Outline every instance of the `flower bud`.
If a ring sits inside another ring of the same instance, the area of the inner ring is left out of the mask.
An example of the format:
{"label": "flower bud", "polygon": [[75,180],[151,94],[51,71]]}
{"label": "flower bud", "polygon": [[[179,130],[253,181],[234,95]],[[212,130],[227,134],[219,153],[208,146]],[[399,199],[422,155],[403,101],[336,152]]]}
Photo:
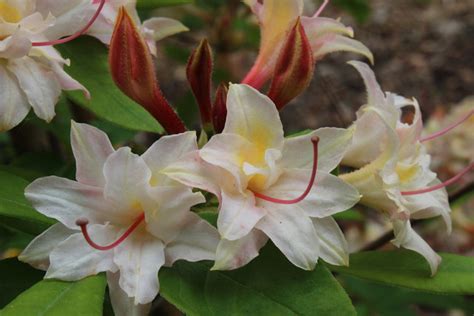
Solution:
{"label": "flower bud", "polygon": [[227,84],[221,83],[217,89],[212,113],[213,119],[214,128],[216,133],[221,133],[224,128],[226,120],[227,112],[226,102],[227,98],[228,89]]}
{"label": "flower bud", "polygon": [[314,69],[314,65],[312,49],[299,18],[288,36],[286,42],[281,51],[276,65],[272,82],[268,96],[273,100],[279,110],[280,110],[289,102],[307,88],[312,78]]}
{"label": "flower bud", "polygon": [[110,45],[109,61],[112,77],[119,88],[129,97],[144,107],[164,128],[169,134],[180,133],[186,130],[185,126],[181,120],[164,97],[157,81],[155,69],[151,54],[147,45],[130,16],[123,6],[119,12]]}

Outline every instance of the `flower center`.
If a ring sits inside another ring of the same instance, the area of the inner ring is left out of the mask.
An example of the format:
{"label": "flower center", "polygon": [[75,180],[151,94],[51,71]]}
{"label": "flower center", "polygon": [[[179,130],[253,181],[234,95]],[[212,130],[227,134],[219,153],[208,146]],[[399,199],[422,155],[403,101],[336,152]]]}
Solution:
{"label": "flower center", "polygon": [[283,199],[274,198],[257,192],[253,192],[256,198],[259,198],[271,202],[279,204],[295,204],[305,199],[310,192],[315,182],[317,170],[318,154],[318,150],[319,136],[312,136],[311,140],[313,147],[313,165],[310,179],[307,187],[303,193],[299,197],[292,199],[287,200]]}
{"label": "flower center", "polygon": [[87,230],[87,226],[89,223],[88,219],[84,218],[79,218],[81,219],[76,220],[76,225],[80,226],[83,235],[88,244],[92,247],[98,250],[104,251],[112,249],[116,247],[126,240],[127,237],[131,235],[144,220],[146,215],[142,212],[134,221],[126,231],[115,241],[108,245],[104,246],[99,245],[92,240]]}
{"label": "flower center", "polygon": [[18,11],[15,7],[5,3],[2,1],[0,1],[0,18],[4,20],[5,22],[10,23],[18,23],[22,18],[20,11]]}

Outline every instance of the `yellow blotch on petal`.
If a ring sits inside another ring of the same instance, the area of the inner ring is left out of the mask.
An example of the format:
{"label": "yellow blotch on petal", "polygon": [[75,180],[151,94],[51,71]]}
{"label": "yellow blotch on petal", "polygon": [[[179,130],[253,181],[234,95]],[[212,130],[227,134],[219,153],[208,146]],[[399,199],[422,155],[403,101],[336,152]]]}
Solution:
{"label": "yellow blotch on petal", "polygon": [[415,165],[406,166],[398,165],[397,164],[396,171],[398,175],[401,183],[405,183],[410,181],[415,177],[419,170],[419,166]]}
{"label": "yellow blotch on petal", "polygon": [[20,12],[14,7],[1,1],[0,2],[0,18],[9,23],[18,23],[22,18],[22,16]]}

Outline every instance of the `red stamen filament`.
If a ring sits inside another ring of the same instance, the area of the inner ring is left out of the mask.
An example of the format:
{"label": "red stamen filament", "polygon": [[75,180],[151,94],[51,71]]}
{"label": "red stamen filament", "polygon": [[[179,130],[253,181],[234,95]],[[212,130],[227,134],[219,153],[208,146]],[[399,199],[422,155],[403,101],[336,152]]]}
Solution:
{"label": "red stamen filament", "polygon": [[318,150],[319,136],[312,136],[311,140],[313,147],[313,163],[311,176],[307,187],[305,191],[298,197],[290,200],[286,200],[270,197],[258,192],[253,192],[255,197],[271,202],[279,204],[295,204],[305,199],[310,192],[315,182],[317,172],[318,154]]}
{"label": "red stamen filament", "polygon": [[[34,47],[45,46],[49,46],[61,44],[69,42],[77,38],[85,33],[86,33],[96,20],[100,14],[105,4],[106,0],[100,0],[99,6],[98,7],[94,15],[93,16],[86,25],[86,26],[79,31],[71,35],[64,38],[51,41],[41,42],[33,42],[32,45]],[[92,2],[95,3],[97,2]]]}
{"label": "red stamen filament", "polygon": [[467,115],[463,117],[458,121],[454,123],[439,131],[427,136],[420,139],[420,142],[423,142],[431,140],[441,136],[445,134],[463,123],[467,120],[474,114],[474,110],[471,110]]}
{"label": "red stamen filament", "polygon": [[117,240],[112,243],[108,245],[104,246],[99,245],[92,240],[87,230],[88,220],[84,218],[76,220],[76,224],[80,227],[85,239],[90,246],[98,250],[104,251],[112,249],[121,244],[140,224],[145,218],[145,214],[141,213],[127,230]]}
{"label": "red stamen filament", "polygon": [[325,0],[322,5],[321,5],[317,11],[313,16],[314,17],[318,17],[323,11],[329,2],[329,0]]}
{"label": "red stamen filament", "polygon": [[468,166],[455,176],[448,180],[444,182],[427,188],[410,191],[404,191],[400,193],[403,195],[416,195],[420,194],[427,193],[443,188],[452,184],[456,182],[460,179],[466,174],[474,167],[474,163],[470,163]]}

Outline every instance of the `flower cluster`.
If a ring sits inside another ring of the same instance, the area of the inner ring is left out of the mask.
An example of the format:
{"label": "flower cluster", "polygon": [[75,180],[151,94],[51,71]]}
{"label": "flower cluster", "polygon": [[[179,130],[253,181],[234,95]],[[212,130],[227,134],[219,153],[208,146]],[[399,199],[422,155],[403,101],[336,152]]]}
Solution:
{"label": "flower cluster", "polygon": [[[181,259],[189,261],[214,260],[213,270],[230,270],[242,267],[258,256],[261,248],[270,240],[293,265],[311,271],[320,259],[333,265],[350,265],[348,247],[343,233],[332,216],[360,203],[381,212],[393,225],[396,246],[416,251],[426,258],[434,275],[442,260],[413,229],[409,220],[441,216],[450,230],[450,208],[445,188],[473,168],[472,162],[452,179],[442,183],[430,169],[430,156],[423,143],[444,134],[458,124],[429,136],[422,137],[423,127],[420,108],[416,100],[382,92],[369,65],[356,61],[349,62],[361,75],[367,89],[368,101],[359,110],[355,122],[347,128],[321,128],[295,137],[285,137],[278,110],[302,92],[311,79],[316,61],[334,51],[350,51],[374,59],[365,45],[353,39],[353,30],[337,20],[319,17],[327,2],[311,17],[303,16],[303,0],[244,0],[256,15],[261,27],[260,51],[254,66],[240,84],[220,85],[213,103],[211,97],[212,54],[208,43],[204,40],[193,53],[188,63],[187,76],[201,112],[203,129],[211,138],[197,142],[196,133],[188,130],[161,93],[154,68],[155,40],[187,29],[172,19],[154,18],[141,24],[135,9],[135,1],[30,1],[0,1],[0,22],[5,33],[0,44],[0,65],[6,101],[0,105],[0,128],[6,130],[18,124],[32,106],[39,117],[49,120],[54,116],[54,105],[62,89],[86,89],[61,70],[66,62],[52,46],[71,40],[81,34],[87,33],[110,45],[109,59],[112,77],[121,90],[151,113],[170,135],[162,137],[139,157],[126,147],[115,150],[104,133],[89,125],[72,122],[71,143],[76,163],[76,181],[55,177],[38,178],[26,188],[25,195],[38,211],[59,221],[31,242],[19,259],[47,272],[45,277],[71,281],[106,271],[113,306],[117,315],[146,314],[159,290],[158,270]],[[213,227],[194,212],[196,205],[209,202],[205,195],[218,198],[217,227]],[[402,112],[406,107],[413,111],[412,120],[404,121]],[[267,95],[258,90],[271,78],[271,86]]]}

